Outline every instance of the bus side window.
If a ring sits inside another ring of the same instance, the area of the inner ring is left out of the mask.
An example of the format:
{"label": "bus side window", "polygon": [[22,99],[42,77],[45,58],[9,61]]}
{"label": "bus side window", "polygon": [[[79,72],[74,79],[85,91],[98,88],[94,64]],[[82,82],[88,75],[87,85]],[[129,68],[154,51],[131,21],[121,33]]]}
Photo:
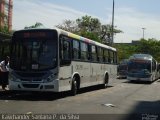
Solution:
{"label": "bus side window", "polygon": [[80,42],[81,54],[81,60],[86,61],[88,61],[88,44],[83,42]]}
{"label": "bus side window", "polygon": [[107,63],[109,62],[109,54],[108,49],[104,49],[104,62]]}
{"label": "bus side window", "polygon": [[73,40],[73,49],[72,47],[73,56],[72,56],[74,60],[79,60],[80,58],[80,46],[79,41]]}
{"label": "bus side window", "polygon": [[91,58],[92,62],[96,62],[97,60],[97,59],[96,46],[92,45],[91,48]]}
{"label": "bus side window", "polygon": [[69,39],[70,38],[65,37],[61,37],[63,38],[60,38],[61,43],[60,48],[60,56],[61,60],[60,64],[63,65],[70,65],[71,63],[71,43]]}
{"label": "bus side window", "polygon": [[114,58],[113,60],[114,55],[113,57],[113,51],[109,50],[109,63],[112,63],[113,64],[114,60],[113,62]]}
{"label": "bus side window", "polygon": [[103,62],[103,52],[101,47],[97,47],[97,54],[98,54],[97,58],[99,62]]}
{"label": "bus side window", "polygon": [[88,58],[89,62],[91,59],[91,54],[92,56],[91,50],[91,46],[92,45],[88,44]]}

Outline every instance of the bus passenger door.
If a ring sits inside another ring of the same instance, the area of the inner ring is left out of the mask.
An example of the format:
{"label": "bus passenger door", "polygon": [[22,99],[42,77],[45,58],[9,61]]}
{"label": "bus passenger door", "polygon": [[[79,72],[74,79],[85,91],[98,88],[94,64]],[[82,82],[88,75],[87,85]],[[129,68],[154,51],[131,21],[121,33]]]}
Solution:
{"label": "bus passenger door", "polygon": [[60,91],[70,90],[71,89],[71,85],[70,85],[72,72],[71,69],[71,41],[68,37],[62,36],[60,38],[60,45],[59,49],[60,57],[60,61],[59,76],[59,81],[60,79],[59,83]]}

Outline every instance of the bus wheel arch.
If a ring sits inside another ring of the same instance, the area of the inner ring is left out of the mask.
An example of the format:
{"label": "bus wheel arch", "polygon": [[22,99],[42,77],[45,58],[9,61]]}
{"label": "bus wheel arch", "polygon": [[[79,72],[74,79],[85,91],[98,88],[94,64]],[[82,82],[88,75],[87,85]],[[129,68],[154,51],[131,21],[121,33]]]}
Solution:
{"label": "bus wheel arch", "polygon": [[80,89],[80,78],[79,74],[75,74],[72,78],[71,87],[71,95],[74,96],[77,94],[78,89]]}
{"label": "bus wheel arch", "polygon": [[104,78],[103,88],[106,88],[108,86],[109,80],[109,76],[108,72],[106,72]]}

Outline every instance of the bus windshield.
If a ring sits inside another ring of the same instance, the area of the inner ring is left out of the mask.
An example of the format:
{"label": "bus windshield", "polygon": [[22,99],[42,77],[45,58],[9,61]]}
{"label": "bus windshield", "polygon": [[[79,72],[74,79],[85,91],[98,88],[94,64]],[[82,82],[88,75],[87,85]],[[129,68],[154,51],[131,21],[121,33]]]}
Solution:
{"label": "bus windshield", "polygon": [[151,72],[151,63],[148,61],[130,61],[128,65],[128,71],[131,72],[136,72],[143,71],[147,71]]}
{"label": "bus windshield", "polygon": [[[45,35],[46,31],[42,37],[42,32],[40,33],[41,35],[39,36],[35,31],[30,33],[26,33],[29,35],[27,37],[19,34],[15,35],[12,41],[11,54],[11,61],[10,65],[12,69],[16,70],[31,71],[43,70],[50,69],[56,67],[57,63],[57,37],[56,33],[53,32],[48,35],[48,34]],[[20,33],[23,34],[25,33]]]}

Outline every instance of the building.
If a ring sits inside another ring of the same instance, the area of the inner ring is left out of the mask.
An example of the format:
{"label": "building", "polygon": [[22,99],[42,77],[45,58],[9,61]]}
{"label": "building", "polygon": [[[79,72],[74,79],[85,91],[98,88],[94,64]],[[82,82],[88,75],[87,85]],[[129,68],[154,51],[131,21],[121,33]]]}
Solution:
{"label": "building", "polygon": [[8,30],[9,31],[13,30],[12,29],[12,17],[13,5],[13,1],[11,0],[0,0],[0,29],[4,28],[5,26]]}
{"label": "building", "polygon": [[140,40],[132,40],[132,42],[130,43],[114,43],[114,44],[118,45],[122,44],[120,45],[138,45],[140,42]]}

